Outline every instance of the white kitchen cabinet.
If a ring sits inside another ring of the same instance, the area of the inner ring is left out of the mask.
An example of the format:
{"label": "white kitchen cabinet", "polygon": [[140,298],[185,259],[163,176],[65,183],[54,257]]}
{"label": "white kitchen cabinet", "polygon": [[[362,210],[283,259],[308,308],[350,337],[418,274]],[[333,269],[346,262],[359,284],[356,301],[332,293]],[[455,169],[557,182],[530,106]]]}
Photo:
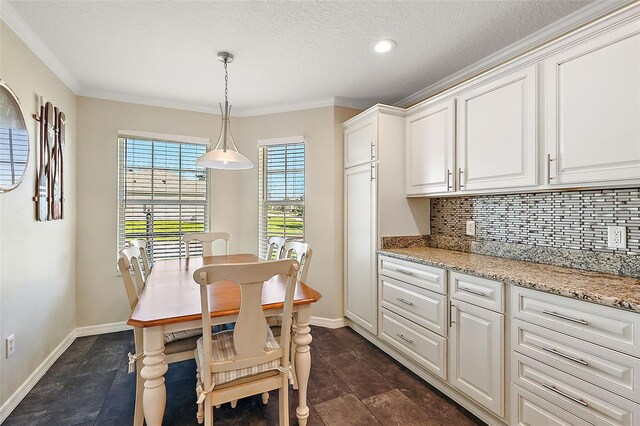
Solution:
{"label": "white kitchen cabinet", "polygon": [[409,111],[405,121],[406,189],[407,196],[411,196],[442,193],[456,190],[454,186],[455,122],[455,99],[447,99],[413,113]]}
{"label": "white kitchen cabinet", "polygon": [[377,330],[377,263],[376,259],[377,239],[377,221],[376,217],[377,207],[376,163],[368,163],[359,166],[348,168],[345,172],[345,230],[345,315],[365,329],[375,334]]}
{"label": "white kitchen cabinet", "polygon": [[457,174],[458,190],[465,191],[532,187],[538,184],[537,173],[537,89],[536,64],[480,85],[457,96]]}
{"label": "white kitchen cabinet", "polygon": [[344,156],[346,168],[370,162],[376,160],[377,138],[377,117],[374,115],[358,123],[358,124],[345,129],[344,136]]}
{"label": "white kitchen cabinet", "polygon": [[628,23],[562,51],[544,61],[546,138],[548,154],[547,161],[547,182],[552,185],[580,184],[597,186],[614,181],[631,183],[640,181],[640,21],[636,19]]}
{"label": "white kitchen cabinet", "polygon": [[449,356],[450,384],[497,415],[502,417],[504,408],[504,315],[462,301],[452,300],[449,341]]}

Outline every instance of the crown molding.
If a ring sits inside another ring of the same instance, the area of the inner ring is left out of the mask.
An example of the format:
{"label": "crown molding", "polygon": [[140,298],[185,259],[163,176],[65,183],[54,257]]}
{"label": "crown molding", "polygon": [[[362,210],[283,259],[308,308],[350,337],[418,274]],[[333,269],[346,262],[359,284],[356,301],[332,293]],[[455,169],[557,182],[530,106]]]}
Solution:
{"label": "crown molding", "polygon": [[7,25],[36,55],[74,94],[78,94],[81,89],[80,83],[77,79],[62,63],[57,57],[9,3],[3,0],[0,4],[0,17]]}
{"label": "crown molding", "polygon": [[334,106],[338,106],[359,109],[366,109],[371,105],[369,104],[346,98],[338,97],[333,97],[315,101],[297,102],[276,105],[268,107],[249,108],[237,110],[234,116],[239,117],[249,117],[272,114],[297,111]]}
{"label": "crown molding", "polygon": [[159,98],[131,95],[116,92],[86,89],[81,89],[78,95],[84,97],[111,101],[127,103],[172,109],[214,114],[219,115],[219,111],[216,107]]}
{"label": "crown molding", "polygon": [[393,104],[395,106],[407,108],[434,95],[452,87],[474,75],[478,75],[505,62],[515,59],[524,52],[535,48],[559,36],[617,9],[634,3],[637,0],[606,0],[604,1],[596,1],[508,46],[461,70],[413,94],[408,96]]}

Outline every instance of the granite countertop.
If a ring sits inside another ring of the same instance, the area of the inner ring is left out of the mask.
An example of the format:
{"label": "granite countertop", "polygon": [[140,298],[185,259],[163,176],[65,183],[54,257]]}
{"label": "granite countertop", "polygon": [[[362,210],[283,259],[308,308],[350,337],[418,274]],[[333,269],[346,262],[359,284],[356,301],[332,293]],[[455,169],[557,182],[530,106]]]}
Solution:
{"label": "granite countertop", "polygon": [[529,262],[429,247],[416,247],[412,248],[394,248],[379,250],[379,253],[392,257],[447,269],[515,285],[623,309],[640,312],[640,279]]}

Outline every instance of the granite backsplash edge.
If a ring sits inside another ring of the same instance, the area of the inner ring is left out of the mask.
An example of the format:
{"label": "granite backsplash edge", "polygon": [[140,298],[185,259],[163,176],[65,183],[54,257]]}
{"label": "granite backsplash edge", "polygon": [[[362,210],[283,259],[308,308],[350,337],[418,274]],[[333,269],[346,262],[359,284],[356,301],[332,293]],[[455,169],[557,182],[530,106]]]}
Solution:
{"label": "granite backsplash edge", "polygon": [[380,245],[382,250],[397,248],[430,247],[465,252],[544,264],[610,274],[640,278],[640,256],[551,247],[481,240],[475,240],[439,235],[417,235],[415,236],[382,236]]}

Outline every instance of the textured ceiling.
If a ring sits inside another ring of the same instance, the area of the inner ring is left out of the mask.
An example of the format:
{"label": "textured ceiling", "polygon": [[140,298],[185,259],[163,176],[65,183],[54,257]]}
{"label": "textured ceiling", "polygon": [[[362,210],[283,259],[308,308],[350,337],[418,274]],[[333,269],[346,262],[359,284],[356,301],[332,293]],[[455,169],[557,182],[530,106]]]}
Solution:
{"label": "textured ceiling", "polygon": [[[236,61],[230,64],[230,101],[244,111],[294,103],[316,102],[334,97],[348,98],[366,104],[378,102],[393,103],[463,68],[586,5],[591,1],[384,1],[302,2],[124,1],[10,1],[11,6],[80,83],[81,94],[137,97],[168,101],[206,108],[216,107],[223,96],[223,70],[214,53],[225,49],[236,55]],[[372,41],[389,37],[398,43],[398,48],[385,56],[371,52]]]}

